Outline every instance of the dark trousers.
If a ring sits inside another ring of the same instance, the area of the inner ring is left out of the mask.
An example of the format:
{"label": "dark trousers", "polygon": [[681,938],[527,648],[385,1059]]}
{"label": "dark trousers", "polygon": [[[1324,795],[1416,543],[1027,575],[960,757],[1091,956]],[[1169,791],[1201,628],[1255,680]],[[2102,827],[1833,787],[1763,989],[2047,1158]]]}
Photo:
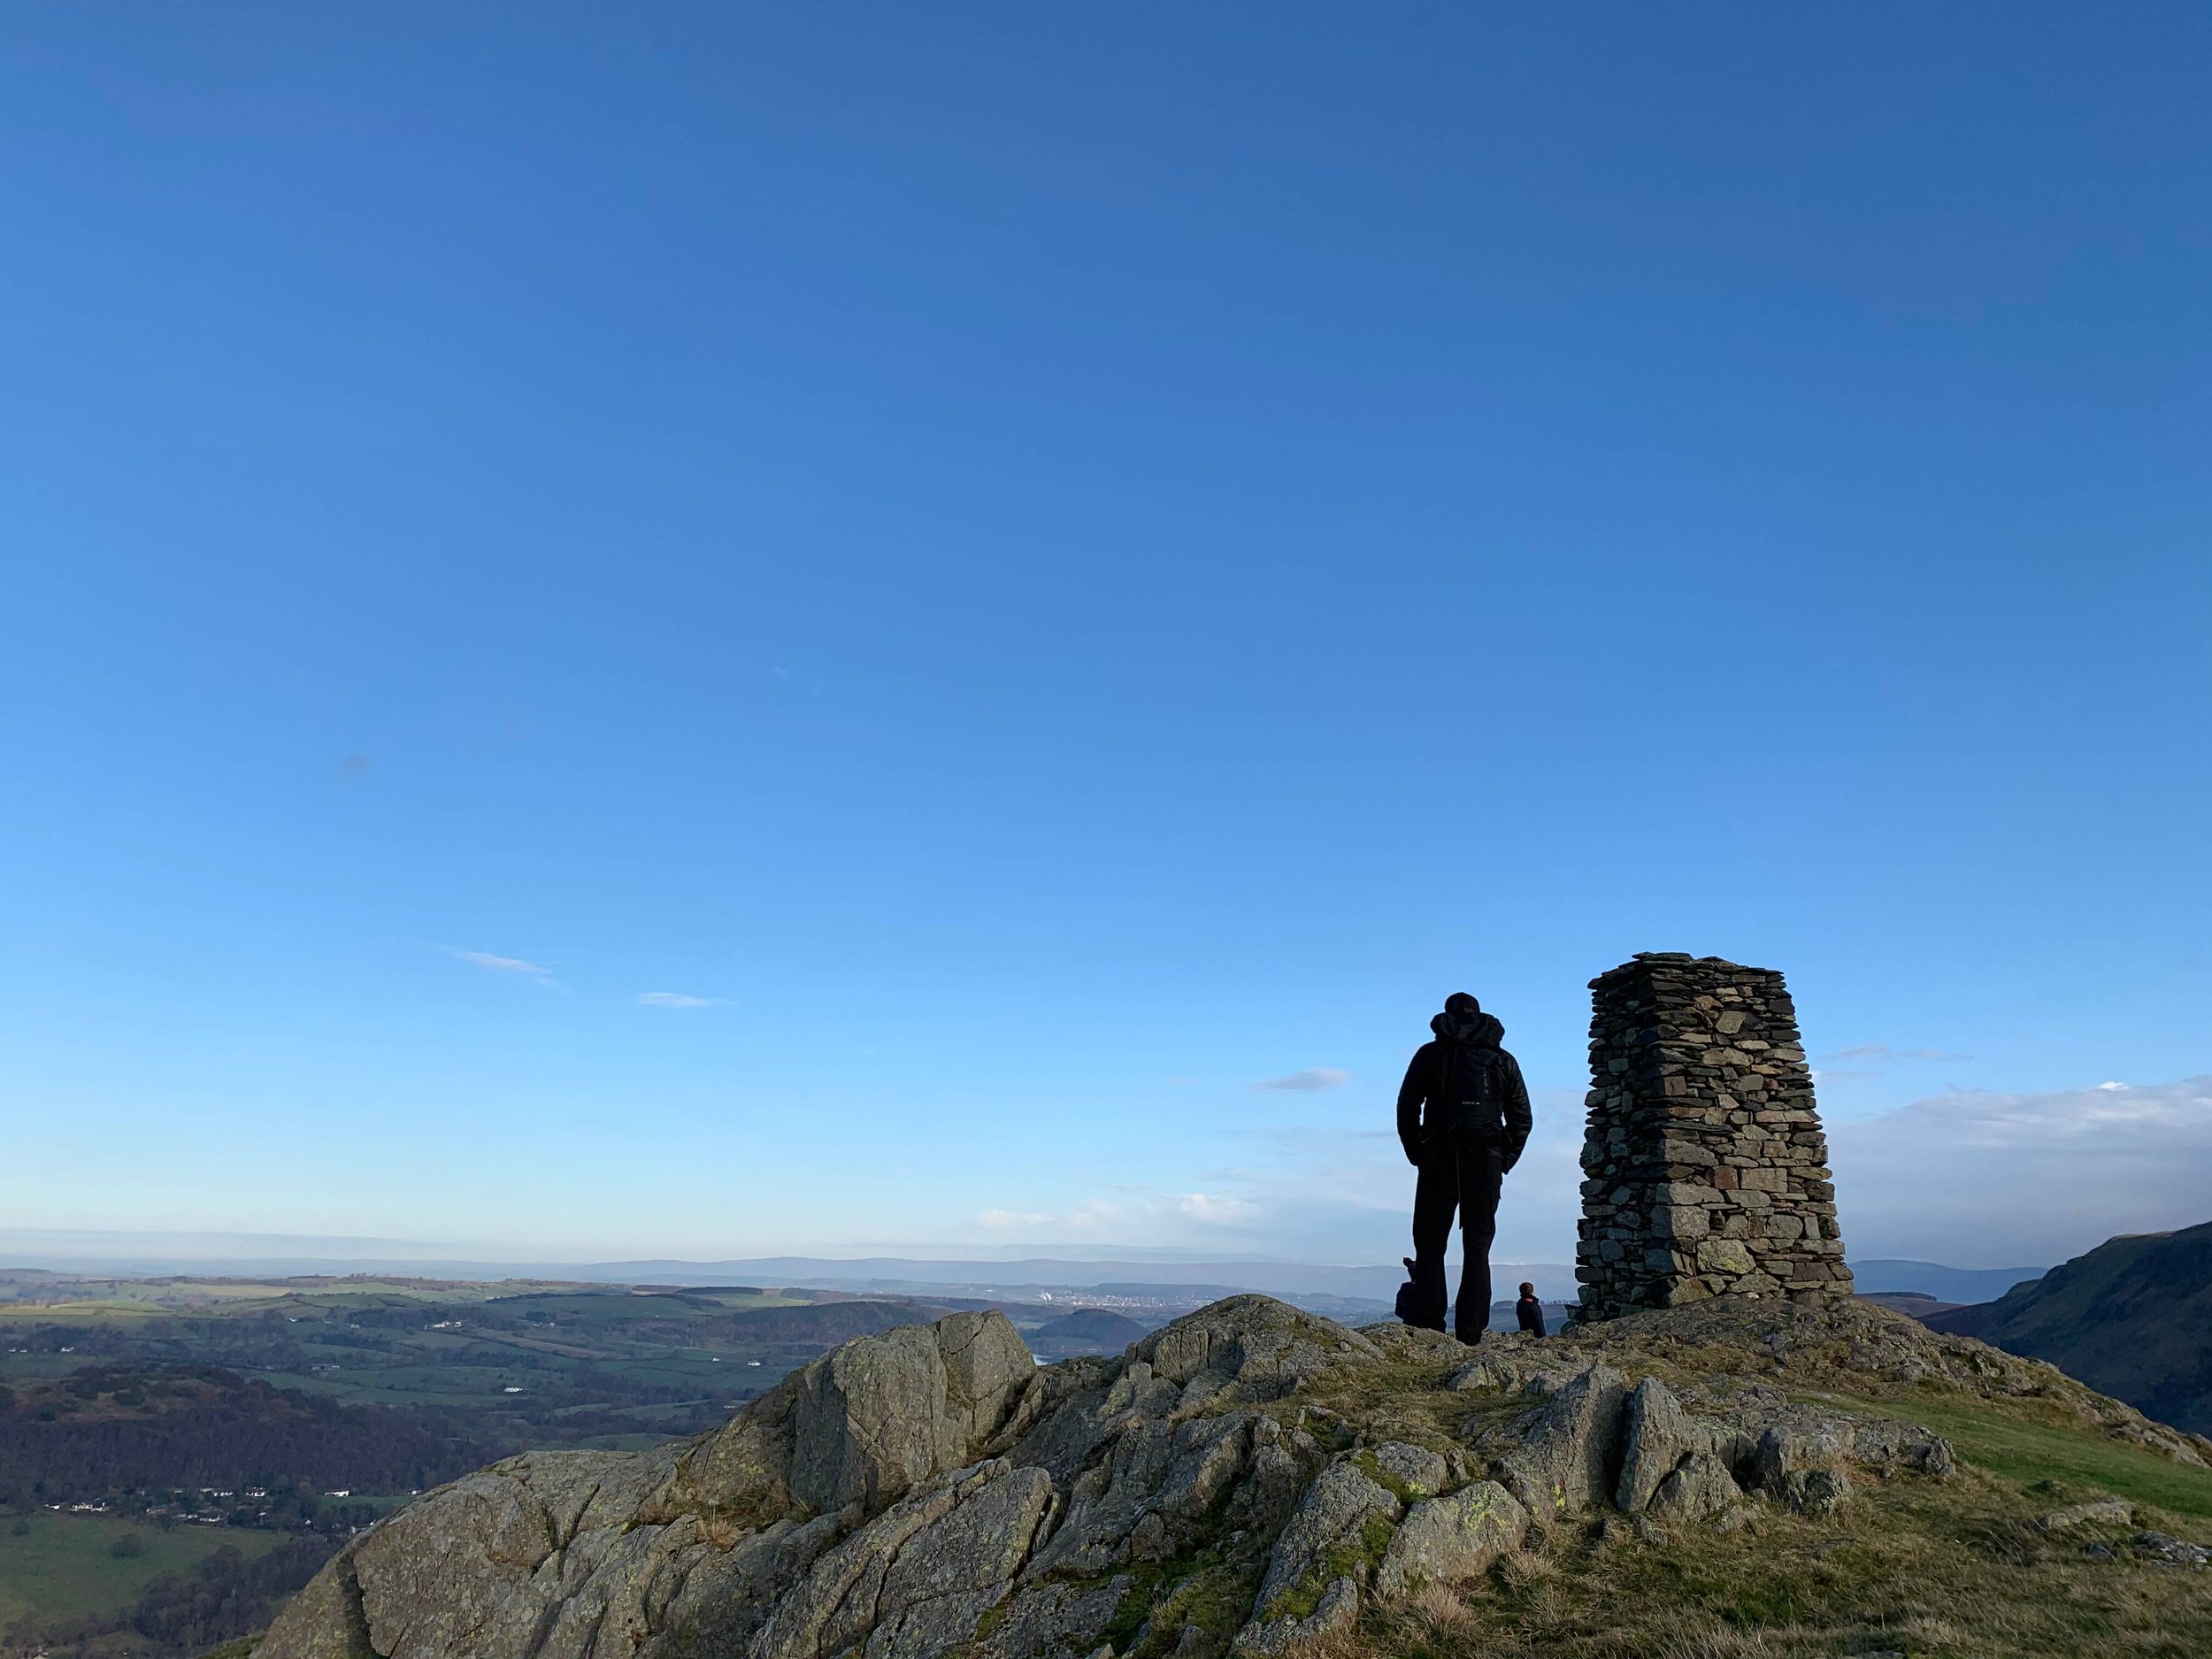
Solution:
{"label": "dark trousers", "polygon": [[1413,1279],[1423,1323],[1434,1329],[1444,1329],[1447,1294],[1445,1256],[1455,1211],[1463,1235],[1463,1266],[1453,1322],[1462,1340],[1475,1341],[1487,1326],[1491,1304],[1490,1253],[1502,1183],[1500,1151],[1486,1144],[1458,1147],[1448,1142],[1425,1150],[1418,1168],[1412,1226],[1415,1257]]}

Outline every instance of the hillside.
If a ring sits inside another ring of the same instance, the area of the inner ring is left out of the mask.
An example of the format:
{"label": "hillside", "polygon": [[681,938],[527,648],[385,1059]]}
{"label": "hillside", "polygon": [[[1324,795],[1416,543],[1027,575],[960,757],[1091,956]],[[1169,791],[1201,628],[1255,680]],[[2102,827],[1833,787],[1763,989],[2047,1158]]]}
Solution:
{"label": "hillside", "polygon": [[1083,1309],[1047,1322],[1027,1333],[1027,1343],[1036,1356],[1048,1359],[1118,1352],[1143,1337],[1150,1327],[1105,1308]]}
{"label": "hillside", "polygon": [[341,1407],[326,1398],[279,1390],[219,1369],[124,1364],[87,1368],[62,1378],[0,1386],[0,1508],[94,1502],[119,1492],[222,1491],[213,1507],[228,1509],[242,1489],[305,1486],[311,1490],[417,1491],[452,1478],[497,1448],[447,1436],[404,1415],[372,1406]]}
{"label": "hillside", "polygon": [[[279,1281],[73,1279],[12,1271],[0,1274],[0,1386],[20,1389],[105,1363],[216,1366],[277,1388],[402,1411],[442,1436],[505,1450],[556,1446],[636,1448],[667,1436],[702,1431],[796,1367],[851,1338],[946,1313],[947,1307],[733,1286],[686,1288],[328,1278]],[[338,1484],[388,1492],[380,1477],[355,1470]],[[297,1467],[273,1471],[285,1477],[322,1477]]]}
{"label": "hillside", "polygon": [[2118,1236],[1992,1302],[1930,1317],[1932,1326],[1977,1338],[2012,1353],[2039,1358],[2155,1417],[2201,1432],[2212,1432],[2212,1222],[2175,1233]]}
{"label": "hillside", "polygon": [[1614,1321],[1563,1339],[1493,1338],[1479,1350],[1394,1325],[1353,1331],[1260,1296],[1241,1296],[1176,1320],[1119,1356],[1039,1367],[1003,1316],[977,1311],[860,1339],[792,1376],[715,1432],[634,1455],[559,1451],[514,1457],[431,1494],[348,1545],[276,1620],[257,1659],[665,1659],[710,1653],[791,1659],[864,1652],[879,1659],[1031,1659],[1107,1652],[1128,1659],[1525,1653],[1779,1659],[1843,1654],[2170,1655],[2211,1650],[2212,1443],[2185,1437],[2037,1363],[1859,1302],[1816,1309],[1729,1297]]}

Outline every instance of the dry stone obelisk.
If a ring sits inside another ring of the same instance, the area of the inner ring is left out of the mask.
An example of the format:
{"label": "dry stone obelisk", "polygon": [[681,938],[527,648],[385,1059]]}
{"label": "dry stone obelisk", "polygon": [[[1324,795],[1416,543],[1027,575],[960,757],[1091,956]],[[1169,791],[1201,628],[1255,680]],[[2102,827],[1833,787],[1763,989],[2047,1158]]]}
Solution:
{"label": "dry stone obelisk", "polygon": [[1809,1301],[1850,1294],[1827,1156],[1793,1002],[1779,972],[1678,953],[1644,953],[1593,981],[1592,1068],[1577,1272],[1585,1320],[1732,1294]]}

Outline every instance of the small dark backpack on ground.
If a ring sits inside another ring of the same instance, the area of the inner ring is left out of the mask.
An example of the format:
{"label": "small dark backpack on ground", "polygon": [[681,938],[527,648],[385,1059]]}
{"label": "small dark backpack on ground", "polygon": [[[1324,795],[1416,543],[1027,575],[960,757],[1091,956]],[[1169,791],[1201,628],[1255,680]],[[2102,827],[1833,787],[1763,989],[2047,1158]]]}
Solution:
{"label": "small dark backpack on ground", "polygon": [[1418,1293],[1414,1279],[1415,1263],[1412,1258],[1402,1258],[1408,1274],[1408,1281],[1398,1288],[1394,1303],[1395,1317],[1402,1322],[1412,1325],[1423,1325],[1426,1322],[1421,1317],[1417,1303]]}

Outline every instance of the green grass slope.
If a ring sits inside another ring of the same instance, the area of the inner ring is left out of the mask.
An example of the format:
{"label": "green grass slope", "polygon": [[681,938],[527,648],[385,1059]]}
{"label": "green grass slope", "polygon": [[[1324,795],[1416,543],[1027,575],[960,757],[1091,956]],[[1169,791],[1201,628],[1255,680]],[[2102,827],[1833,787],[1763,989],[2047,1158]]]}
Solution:
{"label": "green grass slope", "polygon": [[2100,1391],[2133,1405],[2147,1415],[2197,1432],[2212,1432],[2212,1222],[2175,1233],[2119,1236],[1993,1302],[1931,1317],[1932,1328],[1974,1337],[2015,1354],[2046,1360]]}
{"label": "green grass slope", "polygon": [[[181,1525],[166,1528],[109,1517],[40,1511],[0,1521],[0,1631],[26,1619],[69,1620],[116,1613],[137,1599],[155,1579],[168,1574],[188,1573],[227,1545],[250,1557],[274,1549],[288,1540],[280,1533],[222,1526]],[[136,1540],[136,1549],[115,1554],[119,1541]]]}

